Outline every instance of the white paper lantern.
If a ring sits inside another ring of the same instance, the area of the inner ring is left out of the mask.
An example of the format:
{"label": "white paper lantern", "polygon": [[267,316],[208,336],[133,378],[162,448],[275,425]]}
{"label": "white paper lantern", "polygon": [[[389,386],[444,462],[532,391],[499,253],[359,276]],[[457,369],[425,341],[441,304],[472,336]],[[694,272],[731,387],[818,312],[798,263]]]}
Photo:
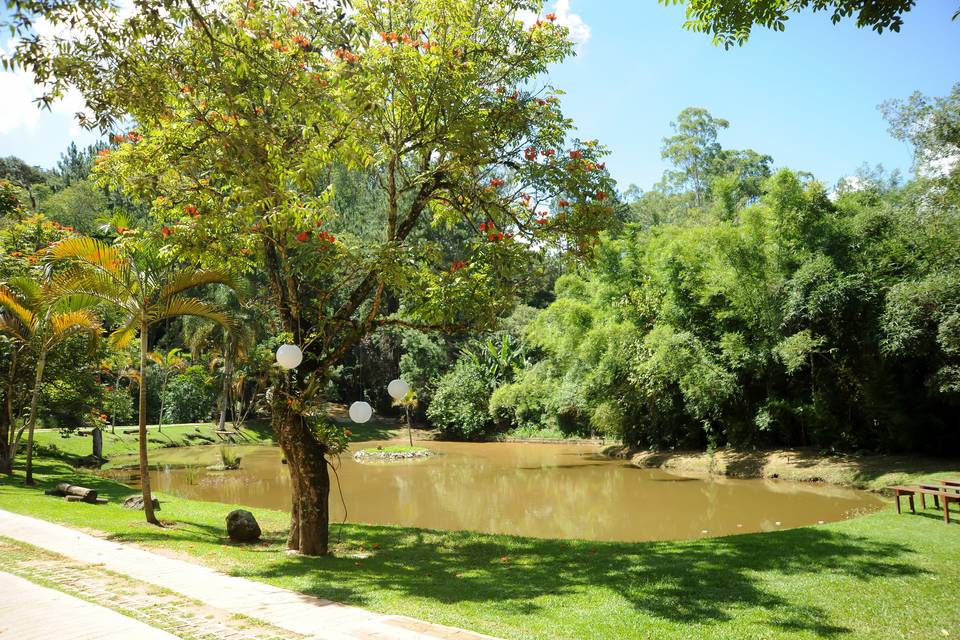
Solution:
{"label": "white paper lantern", "polygon": [[360,424],[365,423],[370,420],[373,412],[372,408],[366,401],[355,401],[349,408],[349,416],[354,422]]}
{"label": "white paper lantern", "polygon": [[393,379],[388,385],[387,389],[390,396],[396,400],[398,400],[406,396],[410,389],[408,383],[401,379]]}
{"label": "white paper lantern", "polygon": [[276,356],[277,363],[283,368],[289,370],[298,367],[303,359],[303,354],[301,350],[298,346],[291,344],[284,344],[277,349]]}

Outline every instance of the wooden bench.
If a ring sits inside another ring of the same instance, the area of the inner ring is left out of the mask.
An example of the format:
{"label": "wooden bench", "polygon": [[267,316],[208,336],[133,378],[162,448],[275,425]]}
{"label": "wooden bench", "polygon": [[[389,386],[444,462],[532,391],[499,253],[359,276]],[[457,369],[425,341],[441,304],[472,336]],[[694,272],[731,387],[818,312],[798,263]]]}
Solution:
{"label": "wooden bench", "polygon": [[943,503],[944,521],[948,525],[950,521],[949,508],[950,501],[960,504],[960,493],[948,491],[948,488],[941,485],[922,484],[915,490],[920,494],[922,506],[922,508],[926,509],[925,496],[930,494],[934,499],[934,508],[940,508],[941,499]]}
{"label": "wooden bench", "polygon": [[917,491],[917,488],[903,485],[888,487],[894,492],[895,496],[898,515],[901,513],[901,508],[900,497],[905,495],[909,497],[909,505],[912,513],[915,513],[914,495]]}

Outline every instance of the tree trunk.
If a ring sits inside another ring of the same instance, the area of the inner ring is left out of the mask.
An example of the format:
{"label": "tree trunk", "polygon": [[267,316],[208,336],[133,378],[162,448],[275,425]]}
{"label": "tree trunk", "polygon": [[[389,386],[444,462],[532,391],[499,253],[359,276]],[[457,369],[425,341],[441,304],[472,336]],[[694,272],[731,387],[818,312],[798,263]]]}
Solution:
{"label": "tree trunk", "polygon": [[[224,377],[221,394],[220,406],[220,417],[218,423],[218,430],[222,432],[225,428],[225,424],[230,394],[230,388],[232,380],[233,366],[233,359],[230,350],[231,346],[228,340],[226,347],[224,367]],[[236,430],[236,421],[234,418],[234,427]]]}
{"label": "tree trunk", "polygon": [[411,411],[409,406],[405,405],[404,407],[407,426],[408,431],[409,445],[413,447],[412,430]]}
{"label": "tree trunk", "polygon": [[13,401],[18,358],[18,350],[12,349],[10,357],[11,361],[8,373],[8,378],[5,393],[4,409],[0,417],[0,472],[8,475],[12,474],[13,467],[14,441],[16,428],[14,420]]}
{"label": "tree trunk", "polygon": [[279,444],[287,461],[290,474],[292,498],[291,507],[291,521],[287,547],[304,555],[326,555],[329,551],[329,496],[330,482],[324,446],[317,441],[301,415],[285,407],[279,408],[275,402],[273,421]]}
{"label": "tree trunk", "polygon": [[148,342],[148,324],[142,320],[140,330],[140,370],[139,393],[139,466],[145,517],[147,522],[159,526],[160,524],[154,513],[148,468],[147,446],[146,381],[146,365]]}
{"label": "tree trunk", "polygon": [[37,409],[46,357],[46,350],[42,349],[38,359],[34,387],[32,396],[28,421],[28,436],[26,466],[25,483],[28,485],[33,485],[32,466],[34,433],[36,423]]}

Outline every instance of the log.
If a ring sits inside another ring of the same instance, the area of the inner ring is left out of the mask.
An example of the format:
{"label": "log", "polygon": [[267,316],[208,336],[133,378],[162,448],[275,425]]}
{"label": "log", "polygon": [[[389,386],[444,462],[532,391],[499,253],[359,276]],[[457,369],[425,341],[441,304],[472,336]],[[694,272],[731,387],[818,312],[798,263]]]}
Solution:
{"label": "log", "polygon": [[62,482],[57,484],[53,495],[60,495],[70,497],[75,497],[86,502],[95,503],[98,496],[97,490]]}

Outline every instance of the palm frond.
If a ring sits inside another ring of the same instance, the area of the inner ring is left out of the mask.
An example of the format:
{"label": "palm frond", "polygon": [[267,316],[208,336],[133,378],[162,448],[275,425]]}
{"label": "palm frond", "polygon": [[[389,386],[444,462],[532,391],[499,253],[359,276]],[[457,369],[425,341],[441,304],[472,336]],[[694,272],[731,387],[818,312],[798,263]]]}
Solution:
{"label": "palm frond", "polygon": [[0,315],[0,333],[9,336],[22,343],[26,343],[29,339],[29,337],[25,331],[21,323],[15,321],[11,318],[8,318]]}
{"label": "palm frond", "polygon": [[94,269],[79,267],[73,267],[56,274],[50,284],[50,293],[57,298],[66,298],[81,297],[74,302],[79,303],[85,299],[94,298],[100,301],[123,307],[129,298],[129,291],[124,288],[116,276],[98,269]]}
{"label": "palm frond", "polygon": [[126,322],[111,333],[109,340],[109,344],[116,349],[122,349],[129,345],[136,336],[138,328],[138,319],[132,315]]}
{"label": "palm frond", "polygon": [[179,316],[193,316],[208,319],[230,329],[233,325],[233,321],[231,317],[222,311],[220,307],[195,298],[185,297],[175,297],[155,306],[150,310],[149,317],[151,323]]}
{"label": "palm frond", "polygon": [[63,313],[55,314],[50,317],[50,325],[53,330],[53,338],[58,341],[75,334],[80,333],[87,333],[93,338],[98,337],[102,328],[101,324],[95,315],[88,310],[79,310]]}
{"label": "palm frond", "polygon": [[27,306],[36,308],[43,298],[42,285],[36,280],[26,276],[19,276],[8,279],[8,284],[16,289]]}
{"label": "palm frond", "polygon": [[86,237],[66,238],[50,248],[49,254],[52,259],[59,260],[77,260],[110,272],[114,272],[127,263],[121,250],[97,239]]}
{"label": "palm frond", "polygon": [[0,309],[2,309],[15,318],[27,330],[31,332],[35,330],[37,321],[36,314],[22,304],[12,290],[0,285]]}
{"label": "palm frond", "polygon": [[230,274],[217,270],[208,270],[187,268],[182,270],[169,282],[161,288],[160,297],[161,301],[193,288],[209,284],[222,284],[234,288],[235,284]]}

